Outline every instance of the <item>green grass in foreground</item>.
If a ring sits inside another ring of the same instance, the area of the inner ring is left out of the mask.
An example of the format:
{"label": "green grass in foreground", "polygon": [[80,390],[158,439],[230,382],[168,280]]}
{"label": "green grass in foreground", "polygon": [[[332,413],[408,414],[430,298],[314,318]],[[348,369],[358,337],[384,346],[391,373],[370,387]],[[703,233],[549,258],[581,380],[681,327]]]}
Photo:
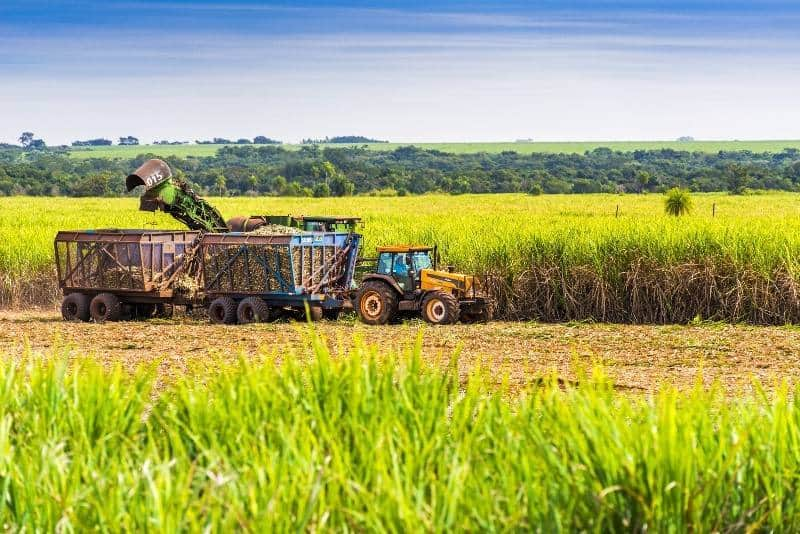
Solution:
{"label": "green grass in foreground", "polygon": [[62,357],[29,358],[16,365],[4,357],[0,367],[0,518],[10,530],[231,531],[290,531],[308,530],[403,531],[487,530],[704,532],[758,528],[780,532],[800,529],[800,407],[784,387],[770,400],[758,393],[734,402],[715,390],[683,394],[667,389],[651,399],[619,395],[597,372],[577,388],[534,387],[517,398],[491,388],[479,372],[461,384],[456,371],[424,367],[418,349],[401,357],[380,357],[362,347],[344,359],[332,358],[319,340],[312,340],[316,357],[306,365],[289,356],[280,363],[244,359],[208,375],[201,370],[153,395],[151,373],[141,371],[130,377],[117,368],[110,371],[85,358],[68,367]]}
{"label": "green grass in foreground", "polygon": [[[373,143],[367,145],[370,150],[385,151],[393,150],[399,147],[412,145],[420,148],[437,150],[450,153],[475,153],[480,152],[497,153],[505,151],[514,151],[522,154],[541,153],[576,153],[581,154],[599,147],[606,147],[616,151],[653,150],[668,148],[676,150],[715,153],[721,151],[781,152],[786,148],[800,148],[800,140],[754,140],[752,141],[698,141],[688,142],[666,141],[597,141],[575,142],[477,142],[455,143]],[[82,147],[70,151],[73,158],[131,158],[140,154],[149,153],[161,156],[197,157],[214,155],[219,148],[226,145],[141,145],[129,146]],[[280,145],[289,150],[298,150],[301,145],[288,145]],[[320,146],[344,147],[364,145],[329,144]]]}

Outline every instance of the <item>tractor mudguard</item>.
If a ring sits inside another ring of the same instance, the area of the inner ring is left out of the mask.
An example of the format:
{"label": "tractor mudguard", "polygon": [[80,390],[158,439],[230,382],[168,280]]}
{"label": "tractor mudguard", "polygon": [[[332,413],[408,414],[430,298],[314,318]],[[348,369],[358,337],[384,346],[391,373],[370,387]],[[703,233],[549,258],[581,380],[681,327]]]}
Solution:
{"label": "tractor mudguard", "polygon": [[379,280],[384,282],[394,289],[401,298],[404,296],[403,290],[394,278],[388,275],[375,273],[369,273],[362,278],[362,283],[372,280]]}

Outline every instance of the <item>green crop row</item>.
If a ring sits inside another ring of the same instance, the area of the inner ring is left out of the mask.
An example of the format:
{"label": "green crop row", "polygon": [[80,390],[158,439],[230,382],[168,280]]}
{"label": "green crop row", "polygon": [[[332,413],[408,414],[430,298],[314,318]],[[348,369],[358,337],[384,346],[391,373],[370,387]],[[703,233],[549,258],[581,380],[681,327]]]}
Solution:
{"label": "green crop row", "polygon": [[800,395],[782,386],[771,396],[758,392],[731,401],[716,388],[680,393],[668,388],[649,399],[618,394],[597,370],[565,390],[547,380],[516,395],[489,385],[492,381],[478,371],[463,380],[455,368],[427,367],[416,350],[401,356],[378,356],[370,348],[355,348],[349,357],[332,357],[319,339],[313,339],[310,364],[295,358],[244,358],[232,364],[207,359],[187,377],[154,392],[151,371],[128,374],[82,358],[70,365],[57,355],[0,359],[0,519],[5,529],[37,531],[317,531],[483,531],[708,532],[758,530],[790,532],[800,529]]}
{"label": "green crop row", "polygon": [[[482,275],[491,294],[499,302],[498,314],[510,318],[535,318],[544,320],[591,319],[630,322],[664,322],[689,320],[696,316],[724,320],[778,323],[800,321],[800,301],[795,292],[797,260],[800,255],[800,197],[787,193],[737,197],[719,194],[695,195],[693,214],[679,218],[664,215],[662,195],[551,195],[537,197],[521,195],[429,195],[416,197],[324,199],[240,198],[210,199],[228,217],[240,214],[332,214],[362,216],[366,251],[382,244],[401,243],[438,244],[445,260],[461,269]],[[55,297],[52,261],[52,240],[58,229],[181,227],[165,214],[139,212],[137,199],[53,199],[12,197],[0,199],[0,299],[8,303]]]}

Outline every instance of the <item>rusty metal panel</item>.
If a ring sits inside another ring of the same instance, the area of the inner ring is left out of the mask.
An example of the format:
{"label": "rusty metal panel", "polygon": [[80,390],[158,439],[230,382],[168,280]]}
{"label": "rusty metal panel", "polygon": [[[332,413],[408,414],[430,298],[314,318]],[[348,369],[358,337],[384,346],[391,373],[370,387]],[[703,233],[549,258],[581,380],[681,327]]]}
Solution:
{"label": "rusty metal panel", "polygon": [[128,230],[100,230],[77,232],[58,232],[55,241],[55,254],[60,286],[65,289],[120,290],[146,292],[162,289],[164,284],[180,267],[184,257],[190,250],[200,232],[183,232]]}

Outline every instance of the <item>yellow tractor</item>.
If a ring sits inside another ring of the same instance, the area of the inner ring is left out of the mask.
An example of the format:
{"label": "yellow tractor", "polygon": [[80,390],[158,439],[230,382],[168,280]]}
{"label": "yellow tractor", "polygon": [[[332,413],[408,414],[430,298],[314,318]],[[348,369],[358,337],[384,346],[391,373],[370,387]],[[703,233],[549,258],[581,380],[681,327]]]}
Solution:
{"label": "yellow tractor", "polygon": [[472,275],[456,273],[451,268],[438,270],[438,255],[435,247],[401,245],[378,248],[378,257],[374,265],[363,277],[353,305],[363,323],[374,325],[385,324],[395,320],[402,312],[422,315],[423,319],[432,324],[453,324],[460,320],[465,323],[490,320],[491,316],[490,306],[486,298],[480,295],[478,279]]}

